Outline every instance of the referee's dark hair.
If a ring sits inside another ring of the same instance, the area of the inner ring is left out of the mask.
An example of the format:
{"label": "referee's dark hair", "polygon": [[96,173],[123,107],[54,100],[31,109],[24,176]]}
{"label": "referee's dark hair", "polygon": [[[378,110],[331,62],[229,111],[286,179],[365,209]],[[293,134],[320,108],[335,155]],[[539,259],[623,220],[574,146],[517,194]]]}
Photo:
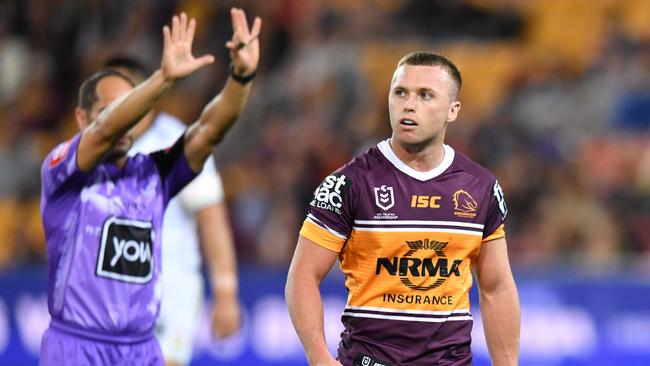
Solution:
{"label": "referee's dark hair", "polygon": [[135,83],[123,74],[113,69],[103,69],[98,71],[84,81],[80,87],[78,101],[78,106],[88,113],[90,113],[93,105],[98,99],[96,88],[98,83],[105,77],[114,76],[121,78],[128,82],[131,86],[135,87]]}
{"label": "referee's dark hair", "polygon": [[145,63],[135,57],[126,55],[117,55],[106,60],[103,66],[104,68],[117,69],[119,70],[122,69],[135,79],[134,82],[139,83],[147,78],[151,74],[151,70],[147,67]]}

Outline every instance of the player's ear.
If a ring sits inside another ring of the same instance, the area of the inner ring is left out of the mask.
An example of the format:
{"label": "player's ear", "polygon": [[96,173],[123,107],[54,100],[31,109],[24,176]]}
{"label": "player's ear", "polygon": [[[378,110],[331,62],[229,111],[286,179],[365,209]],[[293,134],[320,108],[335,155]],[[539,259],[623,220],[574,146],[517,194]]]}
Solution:
{"label": "player's ear", "polygon": [[77,124],[81,130],[85,129],[89,124],[87,112],[82,108],[80,107],[76,107],[75,112],[75,117]]}
{"label": "player's ear", "polygon": [[461,102],[457,100],[451,103],[448,113],[447,122],[453,122],[456,120],[461,107]]}

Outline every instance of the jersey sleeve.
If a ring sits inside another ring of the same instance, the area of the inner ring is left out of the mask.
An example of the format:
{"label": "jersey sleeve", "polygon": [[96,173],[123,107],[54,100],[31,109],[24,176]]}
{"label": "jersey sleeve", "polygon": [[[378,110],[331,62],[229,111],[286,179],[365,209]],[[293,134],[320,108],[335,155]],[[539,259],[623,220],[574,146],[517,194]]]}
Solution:
{"label": "jersey sleeve", "polygon": [[340,172],[336,172],[325,178],[315,191],[309,207],[307,216],[300,231],[301,235],[321,246],[336,252],[340,252],[351,233],[354,219],[354,212],[356,204],[353,182],[350,176]]}
{"label": "jersey sleeve", "polygon": [[214,160],[211,155],[206,161],[200,174],[185,187],[181,191],[178,196],[181,204],[186,211],[192,214],[195,214],[204,209],[210,206],[216,205],[222,202],[224,198],[223,186],[221,178],[216,169]]}
{"label": "jersey sleeve", "polygon": [[154,152],[148,155],[154,160],[163,183],[163,188],[165,204],[190,182],[195,178],[197,174],[191,168],[184,152],[184,144],[185,136],[183,135],[176,140],[176,142],[167,149]]}
{"label": "jersey sleeve", "polygon": [[489,241],[505,237],[505,233],[504,224],[508,211],[505,200],[504,194],[497,180],[495,180],[488,198],[489,205],[488,206],[488,212],[483,234],[483,242]]}
{"label": "jersey sleeve", "polygon": [[45,199],[50,197],[66,187],[74,186],[75,187],[80,185],[71,184],[76,181],[81,181],[87,177],[86,173],[79,170],[77,164],[77,151],[81,135],[81,131],[68,141],[60,144],[56,147],[48,154],[41,167],[42,192]]}

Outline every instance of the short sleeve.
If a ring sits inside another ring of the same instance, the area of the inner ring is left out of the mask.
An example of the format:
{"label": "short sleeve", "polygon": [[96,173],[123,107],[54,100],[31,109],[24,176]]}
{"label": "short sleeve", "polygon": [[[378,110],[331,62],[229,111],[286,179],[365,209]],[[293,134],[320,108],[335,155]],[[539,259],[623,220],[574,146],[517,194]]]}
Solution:
{"label": "short sleeve", "polygon": [[48,198],[73,181],[78,180],[82,180],[88,175],[77,168],[77,159],[76,159],[78,147],[81,136],[81,131],[69,140],[60,144],[56,147],[48,154],[41,167],[42,193],[44,198]]}
{"label": "short sleeve", "polygon": [[224,198],[223,186],[221,178],[216,169],[214,160],[211,155],[206,161],[200,174],[193,180],[179,193],[178,197],[184,209],[193,214],[194,214],[210,206],[216,205],[222,202]]}
{"label": "short sleeve", "polygon": [[488,198],[488,211],[484,228],[483,237],[483,242],[485,242],[505,237],[504,223],[507,216],[508,211],[503,191],[498,182],[495,180]]}
{"label": "short sleeve", "polygon": [[300,231],[301,235],[321,246],[336,252],[340,252],[351,233],[353,224],[355,207],[356,203],[352,178],[341,172],[336,172],[326,177],[314,192],[314,196],[310,203],[307,216]]}
{"label": "short sleeve", "polygon": [[158,169],[163,185],[165,204],[190,182],[195,178],[197,174],[191,168],[184,152],[184,144],[185,136],[181,135],[173,145],[166,149],[154,152],[150,154]]}

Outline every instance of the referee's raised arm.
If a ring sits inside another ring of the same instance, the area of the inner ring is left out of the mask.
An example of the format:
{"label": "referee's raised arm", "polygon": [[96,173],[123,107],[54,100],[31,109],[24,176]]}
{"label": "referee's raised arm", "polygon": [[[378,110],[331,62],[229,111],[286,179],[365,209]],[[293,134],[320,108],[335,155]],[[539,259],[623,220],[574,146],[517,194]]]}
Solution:
{"label": "referee's raised arm", "polygon": [[250,30],[248,24],[245,13],[242,9],[232,8],[231,15],[233,34],[232,39],[226,43],[231,59],[230,76],[221,92],[206,105],[197,121],[190,126],[185,136],[185,154],[192,169],[199,171],[215,145],[219,142],[238,117],[247,102],[259,60],[259,36],[262,22],[260,18],[256,17]]}
{"label": "referee's raised arm", "polygon": [[[206,55],[196,59],[192,54],[192,45],[196,24],[194,19],[188,20],[187,15],[183,13],[173,17],[171,29],[168,25],[163,28],[164,44],[162,60],[160,69],[156,70],[147,80],[133,89],[124,85],[113,85],[103,88],[101,83],[106,84],[112,82],[108,80],[98,80],[88,93],[94,93],[94,98],[89,105],[79,105],[75,111],[75,115],[79,124],[83,131],[79,144],[77,158],[77,167],[83,171],[90,171],[107,158],[115,147],[119,147],[120,141],[127,133],[151,107],[160,96],[176,79],[184,77],[205,66],[212,63],[215,58],[211,55]],[[102,105],[102,92],[109,93],[121,93],[114,101],[111,96],[103,99],[112,101],[106,105]],[[127,154],[120,151],[115,161],[119,166]],[[83,86],[79,102],[83,100],[84,90]]]}

